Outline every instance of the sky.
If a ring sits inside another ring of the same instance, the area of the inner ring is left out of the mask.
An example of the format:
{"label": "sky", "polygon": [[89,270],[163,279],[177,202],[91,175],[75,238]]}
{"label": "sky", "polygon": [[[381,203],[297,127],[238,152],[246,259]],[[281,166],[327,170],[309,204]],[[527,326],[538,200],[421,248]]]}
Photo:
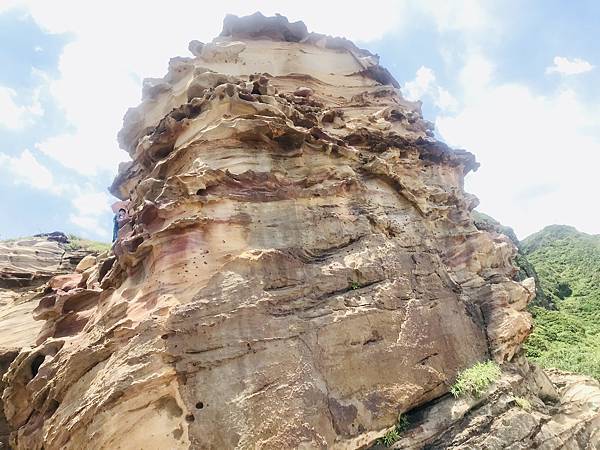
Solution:
{"label": "sky", "polygon": [[108,242],[112,226],[111,203],[116,200],[107,191],[120,162],[129,158],[115,141],[125,110],[140,103],[142,79],[164,76],[171,56],[190,56],[186,46],[192,38],[207,42],[219,34],[224,14],[281,13],[292,21],[303,20],[311,31],[343,36],[381,56],[380,62],[400,81],[402,94],[410,100],[422,100],[424,117],[435,124],[437,137],[454,147],[472,151],[482,165],[478,171],[468,175],[464,187],[481,200],[478,209],[513,227],[520,239],[550,224],[569,224],[587,233],[600,234],[599,180],[600,170],[600,17],[600,3],[596,0],[563,1],[553,0],[503,1],[451,0],[383,0],[356,7],[349,1],[172,1],[153,8],[153,1],[121,0],[0,0],[0,213],[0,239],[58,230]]}

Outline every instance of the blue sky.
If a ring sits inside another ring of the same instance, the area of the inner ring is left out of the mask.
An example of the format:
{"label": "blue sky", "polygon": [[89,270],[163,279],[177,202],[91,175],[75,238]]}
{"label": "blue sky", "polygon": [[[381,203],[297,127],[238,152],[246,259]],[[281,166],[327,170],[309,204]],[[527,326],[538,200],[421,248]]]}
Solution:
{"label": "blue sky", "polygon": [[59,229],[96,239],[109,240],[111,224],[110,203],[114,200],[106,190],[126,153],[119,149],[115,140],[125,110],[139,102],[142,78],[164,75],[169,57],[187,54],[187,44],[191,39],[210,40],[219,33],[224,13],[248,14],[260,9],[265,14],[281,13],[293,20],[303,20],[312,31],[345,36],[381,56],[381,62],[397,77],[406,98],[422,100],[424,116],[436,124],[437,136],[450,144],[474,152],[483,167],[466,178],[466,189],[481,199],[481,209],[514,228],[521,238],[551,223],[567,223],[589,233],[600,233],[597,178],[600,154],[600,1],[492,1],[381,0],[369,8],[348,8],[348,2],[225,1],[209,6],[203,2],[172,1],[167,9],[151,9],[143,1],[3,0],[0,4],[0,141],[0,239]]}

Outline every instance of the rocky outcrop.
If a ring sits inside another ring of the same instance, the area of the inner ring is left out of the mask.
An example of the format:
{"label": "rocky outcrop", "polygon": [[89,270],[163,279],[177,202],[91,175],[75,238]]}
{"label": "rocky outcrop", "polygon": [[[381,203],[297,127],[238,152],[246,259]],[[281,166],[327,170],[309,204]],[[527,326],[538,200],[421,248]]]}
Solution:
{"label": "rocky outcrop", "polygon": [[540,306],[551,310],[555,310],[556,306],[550,296],[545,293],[535,269],[528,259],[513,229],[503,225],[490,216],[481,212],[474,210],[472,214],[475,226],[480,230],[506,235],[518,249],[517,254],[514,259],[514,263],[518,269],[515,279],[519,281],[523,281],[529,278],[533,279],[535,283],[535,296],[531,302],[531,305]]}
{"label": "rocky outcrop", "polygon": [[110,190],[121,199],[130,199],[130,222],[120,230],[114,253],[75,275],[53,280],[34,313],[44,324],[33,348],[21,351],[8,370],[4,398],[13,446],[18,449],[199,448],[214,449],[359,448],[372,444],[399,415],[445,395],[458,371],[480,360],[510,361],[532,328],[525,307],[536,291],[531,280],[513,281],[515,246],[503,234],[477,230],[470,215],[478,200],[463,191],[463,177],[478,166],[470,152],[451,149],[433,138],[432,125],[421,118],[420,104],[404,101],[392,76],[372,54],[343,39],[308,33],[302,23],[289,24],[285,18],[255,15],[248,18],[227,17],[222,35],[210,43],[191,42],[192,58],[173,58],[165,78],[145,80],[141,105],[127,112],[118,140],[133,159],[122,166]]}
{"label": "rocky outcrop", "polygon": [[90,252],[82,249],[69,249],[69,237],[60,232],[54,232],[6,241],[0,241],[0,289],[12,289],[37,287],[43,284],[53,276],[59,273],[68,273],[73,271],[80,260]]}
{"label": "rocky outcrop", "polygon": [[[69,247],[69,238],[60,231],[0,242],[0,393],[5,389],[1,379],[11,363],[22,348],[34,345],[42,323],[35,320],[32,313],[44,291],[44,283],[54,276],[73,272],[82,258],[95,259],[88,250],[74,250]],[[4,417],[2,402],[0,400],[0,450],[8,443],[8,426]]]}
{"label": "rocky outcrop", "polygon": [[[391,448],[408,450],[427,449],[516,450],[521,449],[557,450],[566,448],[575,449],[600,449],[600,386],[597,381],[587,377],[553,370],[545,372],[523,359],[504,365],[503,376],[479,398],[468,397],[456,399],[451,396],[445,396],[408,414],[409,428]],[[377,445],[373,450],[384,447]]]}

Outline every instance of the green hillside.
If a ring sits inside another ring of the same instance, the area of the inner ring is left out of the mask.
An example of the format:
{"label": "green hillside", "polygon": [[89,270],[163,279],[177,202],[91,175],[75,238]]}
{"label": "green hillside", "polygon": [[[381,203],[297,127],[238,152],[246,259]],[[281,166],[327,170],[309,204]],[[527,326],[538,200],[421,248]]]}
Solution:
{"label": "green hillside", "polygon": [[535,268],[544,292],[556,306],[558,310],[550,310],[537,306],[531,306],[535,321],[534,331],[527,342],[525,348],[528,356],[544,366],[583,373],[600,379],[600,236],[578,232],[574,227],[551,225],[521,241],[521,250],[528,260]]}
{"label": "green hillside", "polygon": [[65,248],[69,250],[84,250],[92,252],[101,253],[110,250],[112,244],[103,242],[91,240],[79,237],[70,233],[68,236],[69,242],[65,244]]}

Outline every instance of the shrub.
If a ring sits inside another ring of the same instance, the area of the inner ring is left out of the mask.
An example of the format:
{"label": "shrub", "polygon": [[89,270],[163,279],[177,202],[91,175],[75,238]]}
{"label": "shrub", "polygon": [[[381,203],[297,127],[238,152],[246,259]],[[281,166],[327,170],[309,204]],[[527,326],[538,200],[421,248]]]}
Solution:
{"label": "shrub", "polygon": [[358,289],[360,286],[360,284],[359,283],[354,281],[355,282],[351,282],[350,285],[351,289],[354,290]]}
{"label": "shrub", "polygon": [[389,447],[399,440],[401,433],[405,432],[410,426],[410,422],[408,418],[401,414],[398,417],[396,425],[391,429],[382,437],[377,440],[377,443],[385,446]]}
{"label": "shrub", "polygon": [[460,372],[453,386],[451,387],[450,392],[456,397],[464,395],[470,395],[476,398],[480,397],[492,383],[498,380],[501,374],[500,366],[492,361],[479,362],[470,368]]}
{"label": "shrub", "polygon": [[387,447],[389,447],[399,440],[400,436],[396,428],[397,427],[394,427],[386,433],[383,437],[379,438],[377,442]]}
{"label": "shrub", "polygon": [[402,433],[406,431],[410,426],[410,422],[407,416],[400,414],[398,418],[396,426],[396,431],[397,429],[398,433]]}

